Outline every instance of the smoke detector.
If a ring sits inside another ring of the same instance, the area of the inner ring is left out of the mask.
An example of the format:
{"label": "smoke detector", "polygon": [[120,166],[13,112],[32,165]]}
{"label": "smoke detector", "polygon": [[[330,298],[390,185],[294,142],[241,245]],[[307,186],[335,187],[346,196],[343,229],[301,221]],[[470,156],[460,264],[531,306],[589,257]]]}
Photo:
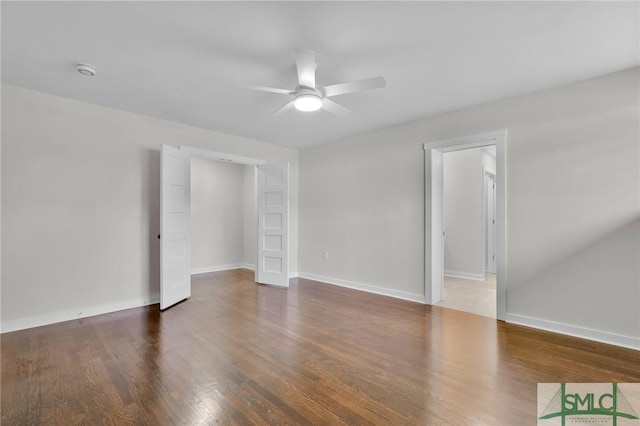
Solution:
{"label": "smoke detector", "polygon": [[88,76],[93,76],[95,75],[97,71],[96,67],[93,66],[88,64],[77,64],[77,71],[82,74]]}

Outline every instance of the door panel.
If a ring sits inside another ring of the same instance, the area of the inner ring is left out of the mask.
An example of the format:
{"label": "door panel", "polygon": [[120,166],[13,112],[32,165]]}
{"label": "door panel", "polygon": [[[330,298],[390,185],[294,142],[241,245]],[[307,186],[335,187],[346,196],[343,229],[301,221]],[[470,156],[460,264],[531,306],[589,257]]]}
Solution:
{"label": "door panel", "polygon": [[[443,204],[440,202],[431,206],[432,228],[432,245],[431,250],[432,254],[431,275],[431,284],[432,288],[431,303],[435,304],[439,302],[443,299],[444,272],[444,247],[443,218]],[[433,192],[432,197],[439,200],[443,200],[443,152],[435,150],[431,150],[431,179]]]}
{"label": "door panel", "polygon": [[162,145],[161,174],[161,271],[160,294],[160,309],[163,310],[189,297],[191,293],[189,224],[190,210],[190,162],[189,155],[167,145]]}
{"label": "door panel", "polygon": [[289,287],[288,252],[288,227],[289,165],[266,164],[258,167],[258,256],[256,268],[256,282],[285,287]]}

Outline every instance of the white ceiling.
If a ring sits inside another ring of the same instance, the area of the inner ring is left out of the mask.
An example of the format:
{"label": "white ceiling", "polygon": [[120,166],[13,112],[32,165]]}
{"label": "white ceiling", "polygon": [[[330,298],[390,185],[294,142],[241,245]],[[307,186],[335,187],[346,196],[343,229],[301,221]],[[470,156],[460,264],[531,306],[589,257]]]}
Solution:
{"label": "white ceiling", "polygon": [[[2,82],[168,120],[293,147],[304,147],[478,104],[580,80],[639,65],[639,2],[170,2],[2,2]],[[228,83],[235,82],[293,89],[296,84],[294,49],[300,47],[316,51],[317,84],[324,85],[381,75],[387,78],[387,88],[332,98],[353,111],[347,117],[336,117],[325,111],[306,113],[295,111],[269,119],[268,115],[290,100],[286,96],[234,88]],[[99,68],[96,78],[85,77],[74,71],[77,62],[87,62]]]}

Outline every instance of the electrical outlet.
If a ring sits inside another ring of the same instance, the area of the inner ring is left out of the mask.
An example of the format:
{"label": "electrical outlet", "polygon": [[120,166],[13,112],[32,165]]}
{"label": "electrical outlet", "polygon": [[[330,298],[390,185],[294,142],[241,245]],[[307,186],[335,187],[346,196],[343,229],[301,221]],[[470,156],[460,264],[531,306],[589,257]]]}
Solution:
{"label": "electrical outlet", "polygon": [[323,251],[323,259],[325,260],[329,260],[329,252],[327,251]]}

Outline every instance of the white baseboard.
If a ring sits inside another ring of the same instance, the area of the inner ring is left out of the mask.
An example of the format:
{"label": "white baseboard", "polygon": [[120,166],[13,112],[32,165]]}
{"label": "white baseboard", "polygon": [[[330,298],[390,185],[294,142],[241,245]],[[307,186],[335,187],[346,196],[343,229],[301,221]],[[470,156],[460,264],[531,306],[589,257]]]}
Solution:
{"label": "white baseboard", "polygon": [[[191,275],[213,272],[229,270],[238,269],[245,269],[255,271],[255,265],[246,263],[242,263],[240,264],[235,264],[225,265],[213,266],[198,268],[193,268],[191,271]],[[295,272],[291,272],[289,275],[289,279],[297,278],[299,273]]]}
{"label": "white baseboard", "polygon": [[46,313],[39,315],[2,322],[1,327],[1,332],[4,333],[42,326],[67,321],[120,311],[149,305],[159,303],[160,298],[158,293],[149,298],[139,299],[134,299],[78,309],[52,312]]}
{"label": "white baseboard", "polygon": [[626,336],[577,326],[546,320],[510,313],[506,313],[505,318],[506,322],[567,335],[571,336],[632,349],[640,350],[640,337]]}
{"label": "white baseboard", "polygon": [[241,263],[235,263],[237,264],[219,265],[210,266],[195,268],[191,268],[191,275],[198,274],[213,272],[229,270],[245,268],[245,264]]}
{"label": "white baseboard", "polygon": [[479,274],[464,272],[445,270],[443,275],[447,276],[466,279],[485,281],[485,273]]}
{"label": "white baseboard", "polygon": [[344,287],[367,292],[411,301],[421,303],[425,303],[425,297],[421,294],[417,294],[391,289],[379,287],[361,283],[345,280],[308,273],[304,273],[298,273],[298,277],[321,282],[328,284]]}

